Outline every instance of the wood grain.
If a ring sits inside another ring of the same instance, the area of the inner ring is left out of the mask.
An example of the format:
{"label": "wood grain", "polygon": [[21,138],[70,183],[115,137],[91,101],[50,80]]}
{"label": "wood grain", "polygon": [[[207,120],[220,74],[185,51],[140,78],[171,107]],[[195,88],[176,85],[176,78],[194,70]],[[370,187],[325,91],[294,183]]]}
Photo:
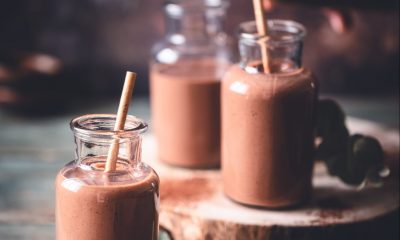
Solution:
{"label": "wood grain", "polygon": [[[387,216],[399,210],[398,175],[394,174],[379,188],[369,187],[360,190],[354,187],[343,184],[338,178],[329,175],[324,165],[319,162],[315,163],[313,184],[314,188],[312,199],[302,205],[295,208],[283,210],[272,210],[247,207],[233,202],[224,195],[221,176],[219,169],[209,170],[191,170],[171,167],[158,162],[156,152],[157,146],[153,135],[147,135],[144,140],[144,161],[154,167],[160,176],[161,182],[161,204],[160,223],[173,234],[175,240],[226,239],[244,239],[248,240],[259,239],[335,239],[329,236],[336,236],[336,239],[346,239],[346,233],[357,237],[362,236],[370,239],[368,235],[375,236],[369,229],[373,229],[370,225],[380,221],[381,217]],[[386,152],[396,150],[386,142],[390,141],[393,145],[392,132],[386,131],[370,122],[364,122],[362,126],[361,120],[349,118],[351,132],[359,132],[372,134],[383,142]],[[397,141],[397,153],[399,145]]]}

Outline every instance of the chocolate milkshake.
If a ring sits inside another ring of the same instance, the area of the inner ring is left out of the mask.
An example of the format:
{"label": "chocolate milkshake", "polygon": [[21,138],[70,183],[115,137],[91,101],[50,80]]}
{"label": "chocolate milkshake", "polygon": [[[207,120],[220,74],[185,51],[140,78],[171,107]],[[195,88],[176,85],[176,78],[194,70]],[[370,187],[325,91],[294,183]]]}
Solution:
{"label": "chocolate milkshake", "polygon": [[[231,67],[224,76],[222,83],[222,161],[224,190],[227,196],[236,201],[248,205],[275,208],[287,207],[298,203],[310,196],[313,159],[314,106],[316,98],[316,83],[310,71],[301,67],[299,61],[292,57],[285,58],[282,49],[290,46],[292,50],[300,50],[295,48],[299,41],[296,37],[290,42],[284,42],[294,33],[288,33],[286,37],[283,30],[290,26],[298,31],[302,31],[299,25],[289,21],[269,21],[271,35],[276,29],[280,29],[279,37],[273,34],[267,44],[274,47],[269,48],[271,73],[267,74],[262,71],[262,66],[259,60],[259,56],[245,55],[255,51],[246,51],[250,48],[258,49],[257,39],[252,39],[248,34],[241,37],[242,62]],[[274,56],[275,49],[281,51]],[[278,46],[281,41],[283,46]]]}
{"label": "chocolate milkshake", "polygon": [[140,162],[141,140],[139,134],[147,127],[139,120],[130,116],[127,120],[127,128],[120,136],[120,153],[116,170],[108,173],[103,172],[107,157],[106,153],[112,141],[112,131],[107,129],[112,129],[114,118],[110,115],[87,115],[73,120],[71,124],[76,138],[78,159],[66,165],[58,174],[56,180],[56,240],[82,239],[87,240],[127,240],[134,239],[153,240],[158,239],[159,178],[152,168]]}
{"label": "chocolate milkshake", "polygon": [[192,168],[212,168],[220,165],[220,82],[223,74],[231,62],[232,55],[230,50],[229,37],[222,30],[222,20],[229,1],[214,1],[192,0],[190,1],[167,1],[165,8],[167,28],[166,36],[153,47],[153,58],[150,65],[150,89],[152,116],[152,121],[158,146],[158,155],[160,160],[171,165]]}
{"label": "chocolate milkshake", "polygon": [[152,116],[153,124],[159,147],[158,150],[159,158],[166,163],[187,167],[196,167],[201,168],[218,166],[220,162],[220,79],[222,72],[226,67],[226,62],[219,63],[211,59],[206,60],[198,60],[186,61],[171,65],[154,64],[151,73],[151,94]]}

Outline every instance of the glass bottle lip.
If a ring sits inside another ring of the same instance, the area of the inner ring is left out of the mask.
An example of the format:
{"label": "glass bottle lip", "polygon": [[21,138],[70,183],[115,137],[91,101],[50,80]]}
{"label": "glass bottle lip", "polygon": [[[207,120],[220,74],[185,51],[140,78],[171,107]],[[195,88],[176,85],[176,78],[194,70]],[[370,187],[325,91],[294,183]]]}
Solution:
{"label": "glass bottle lip", "polygon": [[261,41],[266,43],[268,45],[277,45],[290,43],[294,43],[302,41],[306,35],[306,28],[301,24],[297,22],[290,20],[272,19],[267,21],[267,26],[270,33],[266,36],[261,36],[258,34],[256,25],[255,21],[249,21],[241,23],[239,26],[237,33],[241,41],[243,41],[249,44],[257,44]]}
{"label": "glass bottle lip", "polygon": [[166,0],[164,6],[165,12],[166,12],[168,16],[177,18],[181,17],[184,12],[187,11],[197,11],[211,9],[223,9],[229,7],[231,1],[227,0],[189,0],[191,1],[185,0]]}
{"label": "glass bottle lip", "polygon": [[144,121],[132,115],[128,115],[125,124],[124,130],[119,130],[115,131],[114,127],[116,119],[116,114],[87,114],[74,118],[70,123],[70,127],[76,136],[85,138],[86,137],[102,138],[106,139],[121,138],[131,138],[136,136],[146,131],[148,126]]}

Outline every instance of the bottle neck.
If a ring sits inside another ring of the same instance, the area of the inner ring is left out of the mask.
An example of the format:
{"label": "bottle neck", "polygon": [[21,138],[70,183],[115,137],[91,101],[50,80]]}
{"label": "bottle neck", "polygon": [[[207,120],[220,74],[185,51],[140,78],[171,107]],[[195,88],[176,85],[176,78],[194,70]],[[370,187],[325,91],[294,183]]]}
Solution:
{"label": "bottle neck", "polygon": [[181,5],[177,4],[169,4],[165,6],[166,17],[167,15],[166,27],[167,37],[173,42],[179,43],[188,42],[206,42],[221,34],[224,34],[223,29],[223,22],[225,15],[225,7],[207,7],[203,6],[199,7]]}
{"label": "bottle neck", "polygon": [[292,21],[280,20],[270,20],[268,23],[268,35],[264,37],[259,36],[254,22],[246,22],[240,25],[239,32],[240,30],[239,49],[241,58],[240,65],[246,71],[250,73],[264,73],[262,61],[262,48],[266,48],[269,73],[273,74],[288,73],[296,71],[302,67],[301,59],[303,43],[303,38],[305,34],[305,30],[303,26]]}
{"label": "bottle neck", "polygon": [[137,166],[141,161],[141,146],[142,140],[140,136],[133,138],[110,139],[105,141],[104,140],[96,139],[96,137],[86,138],[79,136],[75,135],[76,151],[75,150],[76,159],[76,163],[81,166],[83,165],[91,169],[103,170],[110,150],[112,145],[116,145],[118,150],[117,165],[117,170],[121,170]]}
{"label": "bottle neck", "polygon": [[86,115],[73,119],[70,124],[74,134],[76,147],[75,155],[77,164],[87,169],[99,170],[103,169],[112,146],[116,147],[117,151],[117,170],[122,170],[137,166],[141,161],[141,152],[142,140],[141,133],[147,129],[147,125],[141,120],[132,116],[128,116],[125,125],[125,129],[120,131],[115,131],[113,130],[115,123],[116,115],[98,114],[95,115]]}

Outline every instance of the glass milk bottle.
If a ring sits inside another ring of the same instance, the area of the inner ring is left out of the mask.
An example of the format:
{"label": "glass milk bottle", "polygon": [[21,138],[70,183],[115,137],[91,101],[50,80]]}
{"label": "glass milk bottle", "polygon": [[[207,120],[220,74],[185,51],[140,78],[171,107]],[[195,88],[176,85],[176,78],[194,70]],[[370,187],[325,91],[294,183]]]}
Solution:
{"label": "glass milk bottle", "polygon": [[[132,116],[127,117],[125,129],[121,131],[113,131],[115,120],[115,115],[95,114],[97,115],[85,115],[72,120],[71,127],[75,137],[76,149],[76,159],[61,169],[56,178],[56,240],[80,239],[89,240],[118,240],[139,239],[154,240],[158,239],[159,178],[152,168],[141,162],[141,148],[142,139],[141,134],[147,129],[147,125],[141,120]],[[116,170],[108,173],[103,172],[110,145],[116,141],[119,141],[119,152]]]}
{"label": "glass milk bottle", "polygon": [[[281,208],[297,204],[309,197],[311,188],[311,178],[313,162],[313,152],[315,103],[317,96],[315,79],[310,71],[301,65],[302,42],[305,35],[305,27],[293,21],[271,20],[268,24],[269,33],[267,37],[262,38],[257,35],[256,27],[254,22],[246,22],[240,25],[239,32],[240,36],[239,47],[241,58],[240,63],[231,67],[225,75],[222,81],[222,168],[224,191],[227,196],[237,202],[248,205],[273,208]],[[261,53],[260,46],[267,46],[270,73],[264,73],[261,61]]]}
{"label": "glass milk bottle", "polygon": [[165,38],[154,46],[150,72],[150,79],[152,122],[158,145],[158,155],[160,160],[166,163],[182,167],[197,168],[217,167],[220,163],[220,81],[232,58],[228,37],[222,30],[222,23],[228,3],[222,0],[212,1],[201,0],[181,1],[174,1],[166,1],[165,9],[167,24],[167,30]]}

